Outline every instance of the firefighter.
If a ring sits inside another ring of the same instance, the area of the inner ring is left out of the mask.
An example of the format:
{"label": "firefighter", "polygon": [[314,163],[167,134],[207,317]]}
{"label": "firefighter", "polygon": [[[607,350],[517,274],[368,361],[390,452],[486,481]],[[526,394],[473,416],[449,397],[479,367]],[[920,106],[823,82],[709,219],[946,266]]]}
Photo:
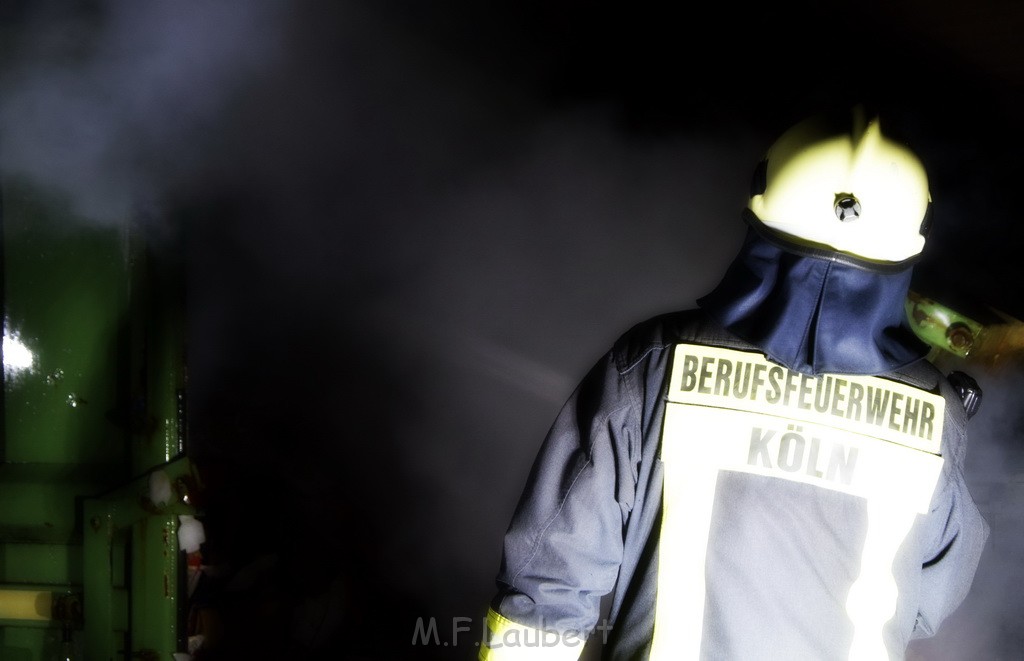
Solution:
{"label": "firefighter", "polygon": [[[909,147],[885,135],[881,119],[858,108],[838,121],[821,117],[803,121],[778,137],[757,168],[744,216],[749,231],[720,283],[690,310],[650,318],[622,335],[581,381],[554,422],[539,452],[508,529],[480,659],[575,659],[592,633],[605,637],[604,655],[616,659],[901,659],[912,638],[931,636],[967,594],[989,531],[962,477],[968,414],[953,383],[925,358],[928,347],[909,330],[904,310],[914,262],[920,258],[928,234],[931,200],[925,167]],[[607,621],[599,621],[604,595],[609,595]]]}

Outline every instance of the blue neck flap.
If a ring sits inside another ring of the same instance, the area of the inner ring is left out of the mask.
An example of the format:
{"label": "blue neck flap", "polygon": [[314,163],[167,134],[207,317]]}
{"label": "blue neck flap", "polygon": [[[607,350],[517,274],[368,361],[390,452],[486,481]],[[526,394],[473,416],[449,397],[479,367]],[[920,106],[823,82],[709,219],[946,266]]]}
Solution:
{"label": "blue neck flap", "polygon": [[750,229],[743,246],[718,286],[697,302],[709,315],[738,337],[759,347],[770,359],[800,373],[815,375],[824,373],[878,375],[905,366],[925,356],[929,349],[911,330],[906,319],[904,304],[911,281],[912,267],[893,273],[878,273],[824,258],[798,255],[766,241]]}

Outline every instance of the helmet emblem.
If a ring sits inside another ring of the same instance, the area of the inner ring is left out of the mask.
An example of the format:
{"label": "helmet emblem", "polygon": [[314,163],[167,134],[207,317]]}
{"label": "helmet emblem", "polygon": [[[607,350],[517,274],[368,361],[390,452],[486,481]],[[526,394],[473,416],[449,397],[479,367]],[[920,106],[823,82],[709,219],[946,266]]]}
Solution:
{"label": "helmet emblem", "polygon": [[838,219],[842,222],[846,222],[851,221],[859,217],[861,213],[861,204],[853,195],[843,193],[837,195],[834,207],[835,213]]}

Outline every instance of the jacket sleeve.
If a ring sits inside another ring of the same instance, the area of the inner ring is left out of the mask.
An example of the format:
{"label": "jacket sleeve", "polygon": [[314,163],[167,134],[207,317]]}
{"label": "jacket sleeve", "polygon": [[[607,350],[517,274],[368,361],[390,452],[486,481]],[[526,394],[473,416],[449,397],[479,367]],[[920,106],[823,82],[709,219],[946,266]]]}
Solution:
{"label": "jacket sleeve", "polygon": [[[611,351],[586,375],[561,410],[542,445],[505,536],[502,561],[497,580],[498,590],[488,615],[488,641],[481,649],[480,659],[531,658],[578,658],[588,634],[593,631],[599,617],[601,597],[614,587],[623,551],[623,529],[631,508],[636,479],[634,458],[639,452],[640,435],[634,393],[627,378],[618,372]],[[529,643],[542,640],[540,647]]]}
{"label": "jacket sleeve", "polygon": [[936,524],[934,541],[922,564],[920,603],[912,638],[923,638],[935,635],[943,621],[958,608],[968,594],[990,530],[969,492],[963,473],[964,443],[966,435],[960,423],[959,443],[951,452],[944,470],[943,489],[931,514]]}

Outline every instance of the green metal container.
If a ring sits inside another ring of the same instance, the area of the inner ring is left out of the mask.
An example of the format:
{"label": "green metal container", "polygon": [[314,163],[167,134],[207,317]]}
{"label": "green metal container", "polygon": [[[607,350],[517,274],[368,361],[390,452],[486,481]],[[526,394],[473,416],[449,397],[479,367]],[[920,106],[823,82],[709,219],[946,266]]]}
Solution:
{"label": "green metal container", "polygon": [[152,657],[166,660],[185,648],[181,589],[184,564],[176,538],[178,514],[194,513],[177,487],[168,502],[152,503],[149,474],[159,471],[179,487],[191,481],[193,468],[184,451],[184,332],[180,274],[155,257],[145,243],[143,233],[127,219],[104,219],[101,225],[76,217],[58,194],[9,177],[1,180],[2,208],[3,344],[4,380],[2,456],[0,484],[0,660],[47,661],[70,658],[92,661]]}

